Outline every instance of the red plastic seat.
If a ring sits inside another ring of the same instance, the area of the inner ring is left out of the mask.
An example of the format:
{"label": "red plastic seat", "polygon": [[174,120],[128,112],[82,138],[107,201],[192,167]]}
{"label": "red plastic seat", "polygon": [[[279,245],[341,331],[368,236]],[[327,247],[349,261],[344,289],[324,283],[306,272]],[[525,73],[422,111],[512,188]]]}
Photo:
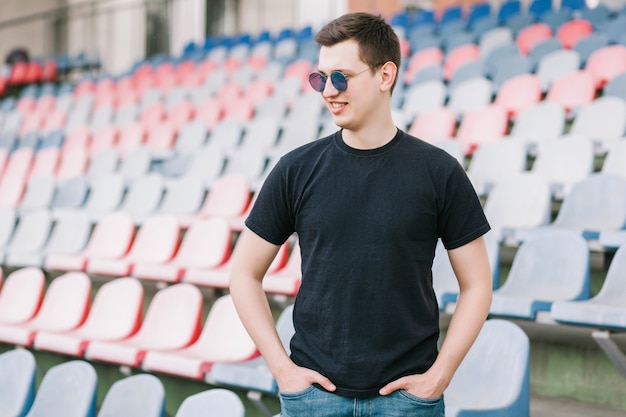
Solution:
{"label": "red plastic seat", "polygon": [[303,80],[308,80],[309,74],[313,71],[313,67],[311,63],[308,59],[302,59],[291,62],[285,69],[284,74],[283,73],[284,78],[294,77],[299,78]]}
{"label": "red plastic seat", "polygon": [[259,354],[254,343],[249,336],[240,320],[230,295],[226,295],[217,299],[209,312],[201,334],[196,342],[185,348],[172,351],[155,351],[149,350],[146,354],[141,368],[153,372],[166,373],[188,378],[202,380],[205,374],[209,372],[214,362],[236,362],[248,360],[258,356]]}
{"label": "red plastic seat", "polygon": [[150,151],[166,151],[172,149],[176,140],[176,130],[170,121],[161,121],[148,125],[147,134],[145,145]]}
{"label": "red plastic seat", "polygon": [[117,148],[122,157],[131,151],[143,145],[146,141],[147,135],[146,125],[140,122],[136,122],[120,129],[119,139],[117,144]]}
{"label": "red plastic seat", "polygon": [[508,118],[507,111],[500,107],[494,105],[490,105],[480,109],[467,112],[463,118],[459,127],[456,138],[460,141],[463,146],[466,155],[470,155],[480,144],[499,139],[505,136],[508,125]]}
{"label": "red plastic seat", "polygon": [[43,297],[45,289],[45,276],[41,269],[33,267],[28,267],[13,271],[7,276],[0,294],[0,325],[15,325],[26,322],[34,317],[40,307]]}
{"label": "red plastic seat", "polygon": [[91,146],[92,136],[89,127],[85,126],[81,126],[74,129],[67,134],[63,143],[63,149],[66,150],[74,148],[88,148]]}
{"label": "red plastic seat", "polygon": [[457,47],[452,50],[446,55],[444,65],[444,77],[446,80],[450,80],[458,68],[472,61],[479,59],[480,55],[478,46],[475,44],[465,44]]}
{"label": "red plastic seat", "polygon": [[197,340],[201,326],[203,296],[198,288],[189,284],[180,283],[158,291],[152,299],[140,328],[137,333],[126,339],[119,341],[91,341],[85,352],[86,359],[113,363],[135,367],[139,367],[147,351],[164,351],[184,348]]}
{"label": "red plastic seat", "polygon": [[24,116],[30,113],[35,113],[35,107],[37,103],[35,97],[31,96],[27,96],[19,99],[15,105],[15,109],[20,112]]}
{"label": "red plastic seat", "polygon": [[43,64],[41,77],[41,81],[45,83],[53,83],[57,80],[58,72],[57,66],[55,60],[49,59],[51,60],[46,60]]}
{"label": "red plastic seat", "polygon": [[246,97],[242,97],[238,99],[226,102],[224,110],[224,119],[234,119],[243,122],[248,122],[253,118],[254,114],[254,106],[250,99]]}
{"label": "red plastic seat", "polygon": [[607,83],[620,74],[626,72],[626,46],[622,45],[609,45],[593,52],[588,59],[585,67],[585,71],[589,72],[592,76],[597,89],[604,87]]}
{"label": "red plastic seat", "polygon": [[86,172],[89,162],[89,154],[87,149],[82,147],[74,147],[76,148],[64,149],[62,152],[59,166],[57,172],[57,180],[62,181],[82,175]]}
{"label": "red plastic seat", "polygon": [[104,283],[99,289],[95,296],[88,316],[83,325],[74,330],[64,333],[41,331],[35,336],[34,347],[39,350],[52,351],[75,356],[82,356],[88,345],[92,340],[103,341],[110,341],[121,340],[130,336],[137,332],[141,324],[142,310],[144,293],[142,284],[135,278],[126,277],[117,279]]}
{"label": "red plastic seat", "polygon": [[36,61],[32,61],[28,63],[26,71],[24,76],[24,80],[23,80],[25,84],[32,84],[40,82],[42,78],[43,72],[43,67],[41,63]]}
{"label": "red plastic seat", "polygon": [[47,133],[58,130],[61,130],[65,127],[67,119],[67,112],[63,109],[52,109],[49,113],[45,115],[41,129],[42,133]]}
{"label": "red plastic seat", "polygon": [[0,184],[0,207],[16,207],[21,200],[24,193],[28,177],[29,177],[33,162],[33,149],[25,147],[17,150],[12,153],[9,160]]}
{"label": "red plastic seat", "polygon": [[510,117],[514,117],[520,112],[540,102],[543,94],[540,78],[533,74],[523,74],[506,80],[500,88],[496,96],[495,105],[502,107],[507,111]]}
{"label": "red plastic seat", "polygon": [[179,282],[188,269],[211,269],[220,266],[229,258],[232,244],[232,233],[227,221],[222,218],[216,218],[197,220],[191,223],[183,238],[177,253],[169,262],[161,263],[153,263],[137,262],[133,269],[133,275],[141,279],[170,282]]}
{"label": "red plastic seat", "polygon": [[555,81],[551,86],[546,96],[545,101],[559,103],[567,112],[571,112],[573,109],[589,103],[594,99],[596,90],[593,77],[590,72],[584,71],[577,71]]}
{"label": "red plastic seat", "polygon": [[408,64],[404,80],[406,84],[410,84],[415,74],[422,68],[432,65],[443,65],[444,55],[441,49],[436,47],[427,48],[416,53],[412,56]]}
{"label": "red plastic seat", "polygon": [[19,137],[23,137],[26,134],[32,132],[36,132],[40,131],[43,125],[44,121],[44,116],[36,112],[26,113],[18,134]]}
{"label": "red plastic seat", "polygon": [[409,134],[427,142],[432,143],[436,141],[453,137],[456,124],[456,118],[453,111],[448,107],[441,107],[436,109],[425,112],[417,116],[410,128]]}
{"label": "red plastic seat", "polygon": [[257,104],[271,95],[274,89],[274,85],[271,81],[264,79],[257,79],[250,83],[248,87],[245,92],[245,96],[254,104]]}
{"label": "red plastic seat", "polygon": [[188,101],[184,100],[175,105],[171,110],[168,115],[167,119],[171,124],[176,131],[178,131],[185,125],[194,118],[195,112],[194,106]]}
{"label": "red plastic seat", "polygon": [[164,105],[160,100],[147,107],[142,113],[140,117],[140,120],[144,126],[149,127],[158,123],[164,120],[166,116]]}
{"label": "red plastic seat", "polygon": [[222,217],[228,219],[235,218],[245,212],[250,202],[251,196],[250,180],[246,176],[238,174],[231,174],[219,177],[212,185],[204,202],[199,212],[195,216],[188,218],[181,218],[181,222],[184,227],[188,226],[191,222],[198,218]]}
{"label": "red plastic seat", "polygon": [[561,42],[564,48],[570,49],[581,39],[589,35],[594,31],[592,25],[589,21],[582,19],[573,19],[561,25],[557,30],[556,36]]}
{"label": "red plastic seat", "polygon": [[15,62],[11,67],[11,71],[8,80],[9,84],[14,85],[21,85],[26,83],[26,79],[28,70],[28,62]]}
{"label": "red plastic seat", "polygon": [[56,332],[62,332],[74,329],[83,323],[89,310],[92,284],[89,276],[81,272],[69,272],[54,279],[48,286],[39,310],[34,318],[25,322],[11,325],[7,324],[0,325],[0,341],[23,346],[31,346],[37,332],[41,331]]}
{"label": "red plastic seat", "polygon": [[195,115],[195,119],[201,120],[205,123],[209,131],[213,130],[218,123],[223,119],[224,111],[223,105],[219,101],[214,98],[212,98],[200,104],[196,109]]}
{"label": "red plastic seat", "polygon": [[55,96],[51,95],[45,95],[36,100],[36,102],[33,111],[40,114],[44,116],[53,111],[56,104],[56,100]]}
{"label": "red plastic seat", "polygon": [[536,23],[521,29],[516,38],[516,43],[521,54],[523,55],[527,55],[533,47],[539,43],[552,37],[552,30],[549,25],[542,23]]}
{"label": "red plastic seat", "polygon": [[32,167],[27,182],[29,182],[45,176],[56,176],[59,165],[61,153],[60,148],[47,148],[39,151],[35,154]]}
{"label": "red plastic seat", "polygon": [[93,140],[90,147],[90,153],[92,157],[99,152],[103,150],[108,148],[117,146],[117,142],[120,134],[119,128],[114,125],[106,125],[97,130],[93,135]]}
{"label": "red plastic seat", "polygon": [[175,215],[157,215],[147,219],[139,229],[128,253],[122,257],[93,257],[88,261],[87,272],[94,274],[112,276],[121,276],[130,275],[136,263],[159,264],[170,261],[178,249],[180,234],[180,226]]}
{"label": "red plastic seat", "polygon": [[123,258],[128,252],[133,241],[135,232],[135,225],[133,219],[129,214],[122,212],[116,212],[104,216],[97,222],[85,250],[79,254],[50,254],[46,257],[45,268],[49,270],[66,271],[84,271],[89,260],[93,258],[108,259],[116,259]]}

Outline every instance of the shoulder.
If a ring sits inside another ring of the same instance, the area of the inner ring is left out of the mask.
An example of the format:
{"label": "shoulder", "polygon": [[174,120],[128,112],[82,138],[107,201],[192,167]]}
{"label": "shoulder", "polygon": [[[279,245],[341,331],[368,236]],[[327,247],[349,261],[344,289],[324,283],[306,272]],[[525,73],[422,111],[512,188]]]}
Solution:
{"label": "shoulder", "polygon": [[328,149],[332,146],[335,134],[331,135],[300,146],[286,153],[280,158],[279,163],[282,167],[289,167],[295,165],[300,165],[307,161],[316,159]]}
{"label": "shoulder", "polygon": [[431,170],[451,172],[457,171],[459,168],[464,171],[458,160],[445,150],[437,146],[422,140],[402,131],[403,136],[402,147],[403,152],[409,155],[412,159],[419,160],[419,163]]}

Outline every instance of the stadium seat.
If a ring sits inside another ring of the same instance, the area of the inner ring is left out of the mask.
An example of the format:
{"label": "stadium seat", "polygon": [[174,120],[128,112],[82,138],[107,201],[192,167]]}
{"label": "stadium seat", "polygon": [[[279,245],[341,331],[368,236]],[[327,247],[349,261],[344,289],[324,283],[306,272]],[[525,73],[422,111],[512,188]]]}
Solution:
{"label": "stadium seat", "polygon": [[198,417],[202,416],[211,417],[245,417],[245,409],[241,400],[234,392],[220,388],[209,389],[189,396],[184,400],[176,412],[175,417]]}
{"label": "stadium seat", "polygon": [[491,188],[501,181],[505,181],[517,175],[526,169],[526,147],[521,141],[509,140],[501,140],[480,145],[474,152],[468,168],[467,173],[478,195],[487,196]]}
{"label": "stadium seat", "polygon": [[142,363],[142,368],[147,371],[165,373],[190,378],[202,380],[205,374],[209,372],[215,362],[239,362],[248,360],[259,355],[254,343],[249,336],[240,320],[230,295],[226,295],[217,299],[211,308],[207,317],[202,331],[197,341],[185,348],[166,352],[148,350]]}
{"label": "stadium seat", "polygon": [[626,101],[626,70],[620,74],[616,76],[604,86],[603,92],[605,96],[611,96],[618,97]]}
{"label": "stadium seat", "polygon": [[133,150],[134,150],[146,144],[147,134],[146,125],[140,122],[135,122],[125,125],[124,125],[117,121],[117,125],[120,126],[120,132],[118,141],[116,147],[122,156],[123,157]]}
{"label": "stadium seat", "polygon": [[534,229],[549,223],[551,214],[551,193],[548,181],[538,174],[530,172],[523,172],[508,180],[500,182],[491,189],[484,207],[484,211],[494,233],[498,240],[509,239],[516,240],[515,234],[517,230]]}
{"label": "stadium seat", "polygon": [[151,173],[136,179],[129,184],[126,194],[119,209],[131,215],[136,223],[140,223],[150,216],[155,214],[162,200],[165,187],[165,179],[159,174],[155,173]]}
{"label": "stadium seat", "polygon": [[192,153],[198,150],[207,143],[208,131],[205,124],[198,120],[194,120],[182,126],[181,125],[174,147],[174,151],[181,153]]}
{"label": "stadium seat", "polygon": [[529,415],[530,405],[530,342],[528,337],[520,327],[512,322],[499,319],[492,319],[485,322],[475,342],[459,367],[445,392],[446,400],[446,417],[469,417],[476,414],[485,417],[507,416],[514,417],[525,417]]}
{"label": "stadium seat", "polygon": [[581,59],[581,64],[584,68],[589,57],[597,50],[607,46],[608,44],[608,39],[605,34],[599,33],[593,33],[578,40],[574,45],[572,49],[578,53]]}
{"label": "stadium seat", "polygon": [[479,59],[479,51],[478,46],[472,43],[469,43],[458,46],[447,53],[444,62],[444,79],[449,81],[459,67],[469,62],[474,61]]}
{"label": "stadium seat", "polygon": [[492,101],[493,87],[491,81],[484,77],[476,77],[458,84],[454,89],[450,91],[450,96],[446,106],[453,111],[457,118],[461,118],[465,113],[477,110],[486,106]]}
{"label": "stadium seat", "polygon": [[552,4],[551,0],[532,0],[530,4],[528,9],[528,13],[537,17],[541,17],[544,14],[552,10]]}
{"label": "stadium seat", "polygon": [[605,174],[614,174],[626,179],[626,164],[623,163],[626,157],[626,141],[620,140],[612,144],[608,149],[602,165],[601,172]]}
{"label": "stadium seat", "polygon": [[557,216],[552,225],[557,228],[576,230],[588,239],[597,239],[599,233],[605,231],[614,231],[623,229],[626,224],[626,180],[618,176],[601,173],[593,173],[587,178],[574,185],[567,196],[563,201]]}
{"label": "stadium seat", "polygon": [[93,135],[93,139],[91,144],[89,148],[90,154],[92,158],[104,151],[110,148],[116,148],[119,137],[120,132],[118,127],[114,125],[106,125],[101,127],[94,131]]}
{"label": "stadium seat", "polygon": [[0,294],[0,325],[19,325],[32,319],[39,309],[45,289],[45,277],[42,270],[38,268],[31,267],[16,270],[12,272],[7,276]]}
{"label": "stadium seat", "polygon": [[596,91],[593,78],[588,72],[582,71],[578,71],[567,75],[555,81],[550,87],[545,99],[546,101],[559,103],[567,112],[571,112],[577,108],[589,103],[594,99]]}
{"label": "stadium seat", "polygon": [[22,199],[17,209],[20,215],[35,210],[49,209],[51,207],[55,191],[56,191],[56,179],[51,175],[47,175],[33,180],[29,182],[26,188]]}
{"label": "stadium seat", "polygon": [[477,77],[481,77],[485,75],[484,63],[482,59],[474,61],[471,61],[459,67],[454,73],[452,77],[448,82],[448,90],[452,91],[456,86],[465,81]]}
{"label": "stadium seat", "polygon": [[[260,356],[248,361],[233,363],[215,363],[206,377],[206,382],[219,386],[232,387],[248,391],[253,391],[276,395],[278,392],[278,387],[263,358]],[[295,332],[292,318],[293,310],[293,306],[289,305],[283,309],[275,326],[283,346],[288,354],[290,352],[290,340]]]}
{"label": "stadium seat", "polygon": [[552,30],[549,25],[542,23],[536,23],[522,29],[517,35],[515,41],[519,49],[519,52],[523,55],[528,55],[532,48],[537,44],[552,37]]}
{"label": "stadium seat", "polygon": [[125,256],[116,258],[90,257],[87,266],[87,272],[91,274],[110,276],[123,276],[130,275],[136,263],[159,264],[165,263],[172,259],[178,248],[181,229],[176,216],[165,214],[150,216],[139,228],[129,251]]}
{"label": "stadium seat", "polygon": [[152,299],[145,314],[141,327],[133,336],[119,341],[94,341],[90,342],[85,352],[86,358],[93,361],[100,361],[135,367],[139,367],[147,351],[160,351],[180,349],[189,345],[197,339],[200,330],[202,310],[202,295],[199,289],[192,285],[182,283],[171,286],[158,291]]}
{"label": "stadium seat", "polygon": [[533,70],[536,70],[538,64],[543,57],[551,53],[562,49],[562,44],[557,38],[551,37],[535,44],[530,50],[528,56],[531,62]]}
{"label": "stadium seat", "polygon": [[26,322],[0,325],[0,339],[4,342],[28,347],[32,345],[36,333],[40,331],[59,332],[68,331],[76,328],[83,322],[89,310],[91,291],[91,280],[87,275],[81,272],[69,272],[54,279],[49,285],[36,316]]}
{"label": "stadium seat", "polygon": [[46,372],[39,386],[31,408],[26,417],[45,417],[53,415],[68,417],[95,417],[96,405],[97,375],[92,365],[82,360],[76,360],[55,365]]}
{"label": "stadium seat", "polygon": [[92,181],[98,178],[110,176],[118,170],[119,158],[117,150],[111,147],[99,151],[98,153],[92,155],[86,173],[87,178]]}
{"label": "stadium seat", "polygon": [[205,185],[209,186],[219,178],[224,170],[225,158],[224,152],[216,150],[208,146],[203,146],[203,147],[193,152],[185,172],[183,175],[195,175],[201,178]]}
{"label": "stadium seat", "polygon": [[520,112],[516,118],[510,133],[512,139],[523,141],[528,147],[529,154],[536,154],[536,146],[541,142],[559,137],[564,133],[566,116],[563,107],[556,103],[546,102],[541,102]]}
{"label": "stadium seat", "polygon": [[411,87],[406,91],[404,103],[401,109],[407,119],[411,119],[425,112],[436,109],[444,105],[447,94],[447,90],[445,84],[441,81],[432,81],[415,85]]}
{"label": "stadium seat", "polygon": [[96,222],[105,215],[113,212],[119,208],[123,199],[126,189],[124,178],[119,174],[113,174],[105,176],[99,176],[91,180],[91,184],[88,198],[84,206],[80,211],[84,212],[93,222]]}
{"label": "stadium seat", "polygon": [[596,88],[602,88],[615,77],[622,73],[626,72],[626,45],[610,45],[597,50],[590,55],[584,68],[593,78]]}
{"label": "stadium seat", "polygon": [[227,219],[236,217],[243,213],[249,205],[251,196],[251,190],[250,181],[246,176],[239,174],[231,174],[218,177],[210,188],[202,206],[196,214],[190,217],[184,217],[180,219],[184,228],[197,218],[209,218],[214,216],[223,217]]}
{"label": "stadium seat", "polygon": [[598,294],[589,300],[575,301],[563,301],[553,303],[551,310],[551,317],[558,322],[605,329],[626,330],[626,284],[625,280],[626,256],[626,247],[618,249],[610,263],[605,280]]}
{"label": "stadium seat", "polygon": [[532,60],[529,57],[516,54],[505,59],[499,60],[493,65],[492,78],[492,82],[494,94],[498,94],[503,84],[510,79],[521,75],[530,74],[533,68]]}
{"label": "stadium seat", "polygon": [[[426,82],[433,81],[440,81],[444,80],[444,70],[442,66],[438,64],[434,64],[422,68],[416,71],[413,76],[409,85],[415,85]],[[403,74],[399,74],[397,79],[401,79],[403,76]]]}
{"label": "stadium seat", "polygon": [[554,83],[562,78],[579,70],[581,64],[581,60],[578,52],[571,50],[559,49],[543,56],[537,63],[536,75],[540,79],[543,91],[548,91],[549,89]]}
{"label": "stadium seat", "polygon": [[58,180],[62,182],[82,175],[86,172],[89,162],[89,154],[87,149],[81,147],[77,148],[64,149],[61,153],[58,169],[56,175]]}
{"label": "stadium seat", "polygon": [[586,299],[590,296],[590,275],[589,252],[586,240],[580,235],[572,231],[560,230],[550,230],[527,239],[520,246],[515,256],[508,276],[504,284],[498,289],[494,291],[490,311],[491,316],[499,316],[530,320],[536,320],[538,312],[548,312],[553,302]]}
{"label": "stadium seat", "polygon": [[497,93],[495,101],[495,105],[503,107],[508,113],[510,117],[515,117],[519,113],[528,108],[540,102],[542,97],[542,88],[540,79],[535,74],[522,74],[509,79],[503,82]]}
{"label": "stadium seat", "polygon": [[41,331],[35,336],[34,343],[35,349],[55,352],[79,357],[83,355],[90,341],[117,341],[131,336],[140,328],[144,293],[143,287],[137,279],[129,277],[124,277],[106,282],[99,288],[95,296],[89,313],[84,323],[76,329],[66,332],[55,332]]}
{"label": "stadium seat", "polygon": [[20,202],[23,196],[25,189],[27,180],[29,176],[33,161],[33,150],[30,148],[21,148],[12,153],[0,182],[0,207],[16,207]]}
{"label": "stadium seat", "polygon": [[48,148],[37,151],[34,156],[33,163],[27,182],[33,181],[42,177],[51,176],[55,177],[56,175],[59,164],[61,151],[59,148]]}
{"label": "stadium seat", "polygon": [[104,216],[95,224],[95,226],[85,250],[78,254],[50,254],[46,257],[45,264],[45,268],[49,270],[62,271],[84,271],[87,266],[87,262],[93,258],[112,259],[116,259],[123,258],[129,250],[133,241],[135,233],[135,225],[133,220],[128,213],[117,211]]}
{"label": "stadium seat", "polygon": [[179,282],[189,269],[212,269],[221,265],[230,257],[231,245],[231,231],[227,220],[217,217],[212,218],[196,220],[191,223],[186,231],[176,255],[168,262],[159,264],[143,262],[137,262],[133,269],[133,275],[141,279],[169,282]]}
{"label": "stadium seat", "polygon": [[412,55],[408,63],[404,81],[407,84],[411,84],[413,77],[419,70],[432,65],[443,65],[444,56],[442,50],[437,47],[431,47],[420,50]]}
{"label": "stadium seat", "polygon": [[564,199],[574,185],[587,178],[593,172],[594,162],[594,152],[593,143],[588,137],[572,134],[553,140],[543,142],[538,145],[536,158],[531,171],[543,176],[549,183],[551,188],[553,197],[558,200]]}
{"label": "stadium seat", "polygon": [[481,58],[487,58],[493,51],[502,46],[514,44],[514,38],[513,33],[509,27],[498,27],[488,31],[481,35],[478,41],[479,50]]}
{"label": "stadium seat", "polygon": [[495,77],[496,67],[506,62],[514,57],[523,57],[523,55],[520,55],[517,46],[513,43],[505,43],[507,44],[500,45],[496,47],[492,50],[483,58],[484,64],[485,75],[491,78]]}
{"label": "stadium seat", "polygon": [[97,415],[99,417],[163,417],[165,413],[165,390],[163,385],[157,377],[147,374],[140,374],[127,377],[117,381],[111,385],[104,398]]}
{"label": "stadium seat", "polygon": [[173,179],[167,182],[163,199],[155,214],[170,214],[178,217],[191,216],[199,210],[204,200],[206,192],[205,186],[201,178],[193,175],[187,175],[182,177]]}
{"label": "stadium seat", "polygon": [[503,2],[497,12],[498,20],[503,23],[511,17],[517,15],[521,12],[521,5],[520,1],[516,0],[509,0],[504,2]]}
{"label": "stadium seat", "polygon": [[425,112],[418,116],[412,123],[408,133],[424,141],[431,143],[453,137],[456,126],[456,119],[455,115],[449,107],[442,107]]}
{"label": "stadium seat", "polygon": [[22,417],[26,415],[31,407],[35,394],[36,360],[32,353],[25,349],[17,348],[0,354],[0,404],[2,404],[2,411],[3,415],[8,416]]}
{"label": "stadium seat", "polygon": [[597,99],[585,106],[581,107],[577,113],[570,130],[570,134],[577,134],[585,136],[589,138],[593,141],[598,153],[605,153],[616,141],[620,141],[626,133],[626,103],[622,98],[610,97],[601,97]]}
{"label": "stadium seat", "polygon": [[461,121],[456,137],[464,147],[465,154],[469,155],[479,146],[485,143],[499,139],[505,136],[508,125],[508,119],[507,112],[501,108],[493,105],[470,111],[466,113]]}
{"label": "stadium seat", "polygon": [[48,240],[53,225],[53,221],[50,212],[44,209],[27,212],[21,216],[20,220],[15,229],[14,235],[9,244],[0,250],[0,254],[4,264],[14,266],[40,266],[37,261],[41,259],[43,250]]}
{"label": "stadium seat", "polygon": [[145,176],[149,175],[151,166],[152,159],[149,150],[144,147],[140,147],[131,151],[122,157],[117,171],[126,179],[129,184]]}
{"label": "stadium seat", "polygon": [[573,48],[576,43],[577,42],[586,36],[592,34],[593,30],[591,23],[583,19],[572,19],[561,25],[556,32],[556,36],[561,42],[564,48],[569,49]]}

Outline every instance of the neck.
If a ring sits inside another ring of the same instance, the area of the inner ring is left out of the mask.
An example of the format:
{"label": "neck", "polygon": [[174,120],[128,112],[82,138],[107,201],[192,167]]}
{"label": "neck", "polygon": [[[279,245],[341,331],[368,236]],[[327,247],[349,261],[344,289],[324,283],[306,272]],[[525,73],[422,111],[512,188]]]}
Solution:
{"label": "neck", "polygon": [[395,136],[397,132],[397,129],[390,114],[388,118],[382,122],[372,123],[367,124],[359,129],[355,130],[344,128],[342,132],[343,141],[349,146],[356,149],[363,149],[363,150],[379,148],[390,142]]}

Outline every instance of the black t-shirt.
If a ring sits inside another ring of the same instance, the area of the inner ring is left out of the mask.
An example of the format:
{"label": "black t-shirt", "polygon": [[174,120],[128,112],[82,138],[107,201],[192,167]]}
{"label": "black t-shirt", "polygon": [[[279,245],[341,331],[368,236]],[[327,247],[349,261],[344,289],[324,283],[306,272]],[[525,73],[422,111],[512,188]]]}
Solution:
{"label": "black t-shirt", "polygon": [[291,342],[292,360],[298,365],[315,370],[328,377],[337,387],[336,394],[354,397],[376,396],[382,386],[402,376],[426,372],[436,359],[439,330],[438,306],[432,286],[432,265],[437,239],[441,238],[448,250],[459,247],[487,233],[489,227],[476,193],[459,162],[442,150],[400,131],[387,145],[371,150],[357,150],[344,143],[340,132],[303,146],[285,155],[269,175],[246,222],[246,226],[268,242],[280,245],[293,233],[297,233],[302,257],[302,283],[294,305],[294,325],[296,332]]}

